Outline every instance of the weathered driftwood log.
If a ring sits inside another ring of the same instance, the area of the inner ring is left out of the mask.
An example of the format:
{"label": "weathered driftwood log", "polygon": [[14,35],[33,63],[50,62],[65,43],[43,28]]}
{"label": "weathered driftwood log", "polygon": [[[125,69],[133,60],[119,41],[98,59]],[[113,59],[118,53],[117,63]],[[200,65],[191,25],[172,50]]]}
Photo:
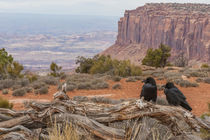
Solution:
{"label": "weathered driftwood log", "polygon": [[[121,101],[117,104],[108,104],[97,102],[92,102],[91,100],[77,101],[71,99],[63,92],[56,93],[53,101],[48,103],[31,102],[29,105],[29,109],[25,111],[17,111],[6,109],[0,109],[0,139],[16,136],[20,137],[22,139],[28,139],[29,136],[37,137],[37,139],[48,139],[48,134],[46,128],[51,127],[54,122],[58,124],[66,123],[70,123],[77,127],[80,131],[80,135],[92,135],[98,138],[107,140],[112,139],[118,140],[129,139],[142,139],[140,140],[152,139],[158,136],[158,139],[166,140],[179,138],[184,139],[198,139],[198,137],[194,135],[202,129],[210,132],[210,126],[189,112],[179,107],[159,105],[144,101],[145,100],[131,100]],[[37,130],[45,130],[45,134],[41,131],[37,135]]]}

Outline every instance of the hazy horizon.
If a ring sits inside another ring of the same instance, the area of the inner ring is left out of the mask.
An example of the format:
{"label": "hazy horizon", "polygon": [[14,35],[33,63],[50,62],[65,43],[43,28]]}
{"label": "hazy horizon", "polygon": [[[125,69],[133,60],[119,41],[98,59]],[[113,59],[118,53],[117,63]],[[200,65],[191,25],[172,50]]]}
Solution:
{"label": "hazy horizon", "polygon": [[[33,14],[40,14],[61,15],[93,15],[114,16],[123,16],[125,10],[135,9],[136,8],[140,6],[142,6],[146,3],[176,3],[180,3],[180,0],[141,0],[143,1],[135,0],[129,0],[131,1],[123,0],[108,0],[104,1],[100,0],[35,0],[37,1],[31,0],[0,0],[0,13],[17,13],[26,14],[24,13]],[[210,0],[182,0],[181,3],[201,3],[210,4]]]}

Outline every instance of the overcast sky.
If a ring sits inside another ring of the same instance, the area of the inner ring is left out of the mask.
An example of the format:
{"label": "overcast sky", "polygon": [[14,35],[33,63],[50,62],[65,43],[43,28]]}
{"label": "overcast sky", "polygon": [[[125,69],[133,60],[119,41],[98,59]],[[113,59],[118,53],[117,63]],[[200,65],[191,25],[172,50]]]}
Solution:
{"label": "overcast sky", "polygon": [[0,0],[0,12],[9,13],[29,13],[50,14],[61,14],[82,15],[96,15],[117,16],[122,16],[126,8],[127,9],[135,9],[136,7],[144,5],[145,3],[158,2],[176,2],[189,3],[187,2],[194,3],[206,3],[210,4],[210,0]]}

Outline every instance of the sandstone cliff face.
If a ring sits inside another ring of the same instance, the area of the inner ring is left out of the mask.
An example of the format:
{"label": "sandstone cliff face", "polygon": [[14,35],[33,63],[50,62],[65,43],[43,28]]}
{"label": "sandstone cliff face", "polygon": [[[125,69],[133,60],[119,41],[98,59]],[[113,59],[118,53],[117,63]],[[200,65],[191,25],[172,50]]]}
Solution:
{"label": "sandstone cliff face", "polygon": [[145,55],[148,48],[157,48],[161,42],[172,47],[172,54],[171,61],[181,52],[185,52],[186,56],[191,60],[207,62],[210,62],[210,5],[204,4],[177,4],[169,3],[167,4],[147,4],[134,10],[125,11],[124,17],[119,20],[118,25],[118,34],[117,39],[115,44],[103,52],[102,54],[108,54],[115,58],[120,59],[130,59],[133,63],[140,64],[142,59]]}

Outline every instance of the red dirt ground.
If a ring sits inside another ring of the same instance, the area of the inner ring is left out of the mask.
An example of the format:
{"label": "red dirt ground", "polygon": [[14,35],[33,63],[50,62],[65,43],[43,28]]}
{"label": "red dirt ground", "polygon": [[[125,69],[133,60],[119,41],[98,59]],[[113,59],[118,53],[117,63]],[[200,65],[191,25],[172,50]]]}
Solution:
{"label": "red dirt ground", "polygon": [[[135,82],[125,82],[125,78],[120,81],[122,88],[123,89],[113,90],[112,87],[113,85],[118,82],[109,81],[110,87],[109,89],[97,90],[78,90],[71,92],[66,93],[71,97],[78,96],[86,96],[90,97],[97,96],[103,96],[109,98],[115,99],[130,98],[139,98],[139,97],[141,90],[143,84],[139,81]],[[193,109],[192,113],[198,116],[199,116],[208,111],[208,107],[207,103],[210,103],[210,85],[208,84],[202,83],[198,86],[200,87],[182,88],[178,86],[187,98],[187,100]],[[8,95],[2,95],[0,90],[0,95],[4,98],[9,100],[14,103],[14,109],[16,110],[20,110],[24,108],[22,102],[25,100],[30,100],[28,99],[40,101],[52,100],[53,98],[53,94],[58,91],[57,90],[57,86],[51,86],[49,89],[49,93],[45,95],[36,95],[33,93],[29,93],[22,97],[16,97],[12,96],[12,92],[10,91]],[[163,91],[158,91],[158,96],[165,97]],[[163,84],[166,82],[164,81],[157,81],[158,84]]]}

